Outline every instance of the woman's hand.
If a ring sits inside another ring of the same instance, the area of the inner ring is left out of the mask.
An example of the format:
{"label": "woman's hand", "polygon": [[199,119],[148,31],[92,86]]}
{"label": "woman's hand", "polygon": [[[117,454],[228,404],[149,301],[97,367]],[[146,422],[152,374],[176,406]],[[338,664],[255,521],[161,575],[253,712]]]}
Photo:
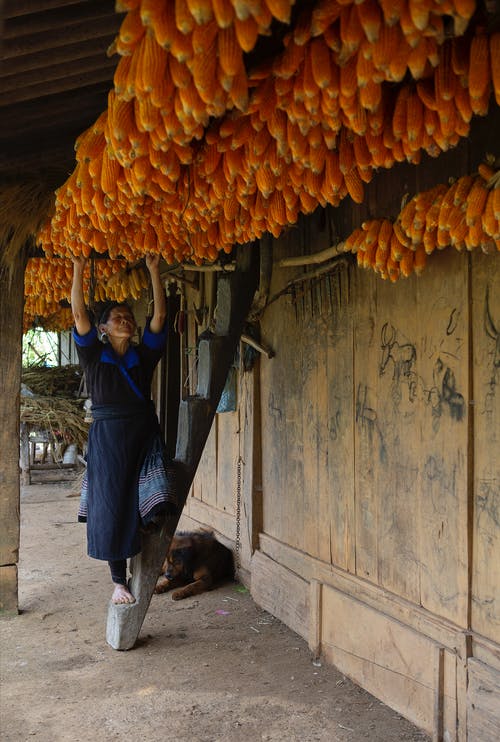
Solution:
{"label": "woman's hand", "polygon": [[160,259],[160,254],[148,253],[145,257],[146,266],[149,272],[155,271],[159,269]]}
{"label": "woman's hand", "polygon": [[83,271],[87,263],[87,259],[85,256],[81,255],[77,256],[73,255],[71,255],[71,259],[75,268],[77,267],[81,267]]}

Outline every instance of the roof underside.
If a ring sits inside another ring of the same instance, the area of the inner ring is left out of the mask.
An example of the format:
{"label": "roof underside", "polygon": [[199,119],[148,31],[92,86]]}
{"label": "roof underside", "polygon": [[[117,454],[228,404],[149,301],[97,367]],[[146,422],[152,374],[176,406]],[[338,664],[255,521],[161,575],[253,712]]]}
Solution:
{"label": "roof underside", "polygon": [[[125,14],[115,12],[115,0],[3,0],[0,4],[0,181],[13,177],[19,178],[48,168],[54,172],[54,182],[62,184],[75,165],[74,145],[78,136],[94,123],[107,106],[108,91],[113,87],[113,76],[120,56],[108,52],[119,31]],[[281,48],[282,27],[277,23],[272,36],[261,39],[252,55],[259,60]],[[294,9],[295,16],[304,2],[299,0]]]}
{"label": "roof underside", "polygon": [[116,35],[124,17],[115,13],[114,0],[5,0],[0,6],[1,39],[0,82],[0,178],[24,176],[28,173],[48,168],[63,180],[75,165],[74,143],[78,135],[93,123],[106,106],[118,57],[108,57],[106,52]]}

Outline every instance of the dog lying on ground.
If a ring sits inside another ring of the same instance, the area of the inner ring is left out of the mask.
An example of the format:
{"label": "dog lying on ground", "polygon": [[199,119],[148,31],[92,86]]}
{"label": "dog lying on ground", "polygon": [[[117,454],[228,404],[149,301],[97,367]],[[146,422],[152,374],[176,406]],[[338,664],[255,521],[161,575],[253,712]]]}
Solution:
{"label": "dog lying on ground", "polygon": [[161,593],[174,589],[172,599],[179,600],[196,595],[211,589],[221,582],[234,579],[234,565],[232,552],[216,540],[212,532],[206,531],[199,532],[177,532],[172,539],[167,556],[162,567],[162,574],[158,579],[155,589],[155,593]]}

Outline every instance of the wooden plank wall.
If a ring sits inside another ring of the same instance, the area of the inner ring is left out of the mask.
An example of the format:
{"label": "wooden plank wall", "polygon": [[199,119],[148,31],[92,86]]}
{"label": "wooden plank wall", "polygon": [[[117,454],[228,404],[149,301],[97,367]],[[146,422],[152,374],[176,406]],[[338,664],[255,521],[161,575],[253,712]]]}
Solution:
{"label": "wooden plank wall", "polygon": [[[309,604],[309,627],[319,623],[322,650],[328,658],[363,685],[429,731],[433,731],[437,706],[450,739],[465,739],[466,648],[460,636],[472,628],[497,643],[500,606],[498,601],[500,532],[498,525],[498,402],[496,397],[500,266],[497,255],[463,255],[447,251],[433,256],[424,274],[392,286],[356,269],[351,270],[350,303],[331,312],[296,318],[289,298],[267,312],[262,331],[277,351],[276,359],[261,367],[264,505],[261,547],[277,563],[275,571],[262,557],[252,565],[252,590],[264,605],[292,625],[297,611],[268,598],[277,590],[279,564],[291,569],[297,576],[324,584],[320,618]],[[415,641],[415,620],[408,616],[409,630],[398,630],[400,638],[386,653],[384,671],[379,671],[369,626],[378,625],[371,612],[326,587],[344,571],[356,575],[368,601],[367,583],[379,591],[380,634],[394,636],[393,620],[384,614],[384,595],[391,594],[399,601],[436,618],[439,629]],[[403,696],[387,678],[398,677],[401,656],[406,664],[408,682],[420,691]],[[362,635],[338,628],[343,615],[347,626],[354,612],[367,631]],[[424,681],[416,674],[414,656],[417,644],[420,660],[430,673]],[[443,652],[442,669],[445,687],[434,670],[439,650]],[[295,558],[281,561],[280,543],[297,553]],[[491,321],[485,325],[486,285]],[[499,648],[490,647],[485,654],[490,659]],[[336,573],[328,577],[328,564]]]}
{"label": "wooden plank wall", "polygon": [[275,361],[262,367],[263,412],[264,532],[280,541],[362,577],[465,627],[467,623],[467,422],[468,364],[467,257],[443,252],[428,268],[425,282],[414,277],[394,287],[353,270],[354,310],[341,307],[339,317],[327,313],[298,323],[286,303],[265,318],[265,335],[280,350]]}
{"label": "wooden plank wall", "polygon": [[[500,665],[500,607],[498,591],[500,572],[499,464],[500,408],[500,266],[498,255],[466,254],[445,250],[430,257],[424,273],[392,285],[354,267],[341,269],[327,282],[300,285],[268,306],[261,321],[262,338],[277,352],[273,360],[262,358],[253,391],[240,396],[238,412],[218,417],[190,498],[188,516],[214,526],[234,544],[235,462],[245,449],[244,492],[245,567],[251,570],[252,592],[257,601],[308,639],[313,653],[321,651],[353,678],[440,739],[466,741],[468,724],[479,730],[483,724],[481,708],[472,715],[472,694],[481,690],[478,683],[468,695],[468,665],[476,655],[492,674],[491,687],[496,687]],[[499,110],[492,121],[476,123],[471,141],[418,168],[402,166],[378,176],[363,205],[317,212],[274,243],[273,297],[304,269],[276,267],[280,258],[317,252],[343,237],[369,216],[395,216],[404,192],[413,193],[475,169],[486,151],[496,151],[495,122],[500,124]],[[258,408],[251,436],[247,413]],[[260,549],[250,561],[257,531],[260,535]],[[360,631],[352,631],[351,616],[359,617]],[[256,520],[251,521],[256,503],[262,506]],[[250,456],[259,464],[248,470]]]}

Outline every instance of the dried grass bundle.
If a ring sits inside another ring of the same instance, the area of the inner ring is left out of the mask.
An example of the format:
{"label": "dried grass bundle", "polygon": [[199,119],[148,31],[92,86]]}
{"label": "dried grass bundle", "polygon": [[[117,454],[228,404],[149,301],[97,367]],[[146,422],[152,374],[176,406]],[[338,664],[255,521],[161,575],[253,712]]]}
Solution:
{"label": "dried grass bundle", "polygon": [[17,180],[8,180],[0,183],[0,263],[10,269],[22,249],[29,241],[33,241],[44,223],[53,212],[55,199],[53,178],[42,175],[33,175],[23,181]]}
{"label": "dried grass bundle", "polygon": [[57,397],[33,396],[21,396],[20,422],[29,424],[38,429],[50,431],[54,439],[76,444],[79,449],[83,449],[87,439],[89,426],[84,419],[83,400],[74,400]]}
{"label": "dried grass bundle", "polygon": [[82,379],[82,371],[80,365],[67,365],[54,367],[38,366],[31,366],[22,369],[22,381],[35,395],[65,397],[72,398],[78,393]]}

